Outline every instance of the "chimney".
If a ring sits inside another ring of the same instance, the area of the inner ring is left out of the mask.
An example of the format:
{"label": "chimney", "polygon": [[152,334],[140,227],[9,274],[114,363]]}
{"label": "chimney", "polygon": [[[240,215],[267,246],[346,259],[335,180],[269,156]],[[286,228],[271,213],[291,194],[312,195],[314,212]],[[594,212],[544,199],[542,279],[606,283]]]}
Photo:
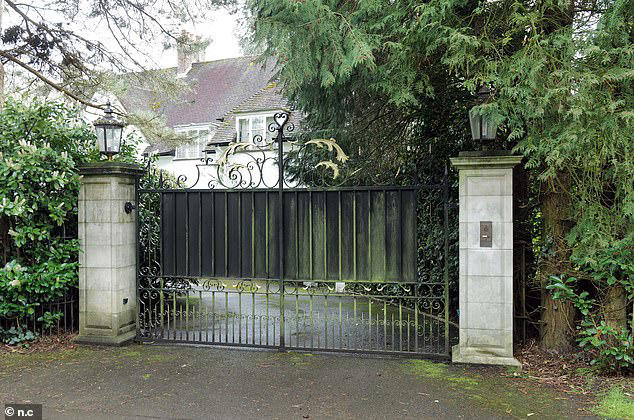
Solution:
{"label": "chimney", "polygon": [[177,77],[182,77],[186,75],[191,68],[193,63],[200,62],[204,54],[204,51],[206,44],[200,36],[195,36],[187,31],[183,30],[177,41]]}

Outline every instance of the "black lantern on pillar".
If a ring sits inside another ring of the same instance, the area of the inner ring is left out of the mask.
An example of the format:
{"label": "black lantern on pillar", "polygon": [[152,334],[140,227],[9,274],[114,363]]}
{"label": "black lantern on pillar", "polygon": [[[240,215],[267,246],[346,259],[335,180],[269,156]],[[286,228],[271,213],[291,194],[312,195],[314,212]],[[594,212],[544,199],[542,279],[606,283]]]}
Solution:
{"label": "black lantern on pillar", "polygon": [[110,102],[108,102],[104,111],[104,116],[96,120],[93,124],[95,128],[97,139],[97,145],[100,153],[104,154],[111,160],[112,156],[119,153],[122,143],[122,135],[125,124],[114,117]]}
{"label": "black lantern on pillar", "polygon": [[[473,141],[492,141],[496,139],[498,125],[492,122],[490,118],[478,112],[473,107],[469,112],[469,118]],[[491,97],[492,91],[486,84],[477,93],[478,98],[476,103],[479,105],[488,101]]]}

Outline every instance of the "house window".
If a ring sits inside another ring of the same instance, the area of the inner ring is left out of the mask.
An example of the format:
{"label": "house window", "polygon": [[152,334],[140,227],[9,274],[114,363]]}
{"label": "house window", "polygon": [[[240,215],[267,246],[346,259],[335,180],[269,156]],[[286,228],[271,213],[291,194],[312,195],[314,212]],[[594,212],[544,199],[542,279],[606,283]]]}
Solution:
{"label": "house window", "polygon": [[180,130],[179,133],[184,133],[193,140],[189,143],[184,144],[177,147],[175,153],[175,158],[180,159],[197,159],[203,157],[203,152],[209,140],[209,130],[205,129],[200,129],[198,130]]}
{"label": "house window", "polygon": [[274,133],[268,132],[268,127],[273,121],[273,114],[268,115],[256,115],[240,117],[237,120],[237,142],[253,142],[254,137],[258,134],[268,141],[272,140]]}

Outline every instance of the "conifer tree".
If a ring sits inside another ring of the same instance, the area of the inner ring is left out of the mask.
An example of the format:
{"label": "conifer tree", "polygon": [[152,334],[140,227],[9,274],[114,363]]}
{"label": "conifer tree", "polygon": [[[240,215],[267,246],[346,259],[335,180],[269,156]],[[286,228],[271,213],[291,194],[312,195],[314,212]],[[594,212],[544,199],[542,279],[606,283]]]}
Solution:
{"label": "conifer tree", "polygon": [[571,303],[555,302],[546,286],[553,276],[576,276],[590,281],[598,298],[605,302],[605,317],[618,326],[625,326],[624,305],[633,301],[632,279],[625,268],[607,281],[594,261],[613,258],[623,267],[633,267],[632,254],[613,251],[633,248],[634,244],[634,0],[504,0],[500,1],[448,0],[365,0],[361,1],[313,0],[248,0],[251,28],[249,41],[265,55],[277,58],[279,76],[292,99],[306,112],[310,129],[337,133],[357,156],[357,173],[397,177],[405,166],[417,173],[436,170],[461,149],[473,147],[468,138],[466,112],[473,104],[473,93],[484,84],[494,87],[494,100],[477,108],[501,124],[501,145],[523,154],[538,208],[533,222],[541,226],[535,238],[538,269],[535,278],[542,290],[542,343],[547,349],[569,350],[576,312]]}

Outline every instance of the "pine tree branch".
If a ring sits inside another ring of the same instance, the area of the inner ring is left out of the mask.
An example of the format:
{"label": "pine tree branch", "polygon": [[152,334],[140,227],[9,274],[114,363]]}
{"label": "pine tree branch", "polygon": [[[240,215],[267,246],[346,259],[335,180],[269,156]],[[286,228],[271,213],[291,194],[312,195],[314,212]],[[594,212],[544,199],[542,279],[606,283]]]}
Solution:
{"label": "pine tree branch", "polygon": [[0,56],[5,58],[23,68],[51,87],[78,102],[86,106],[99,109],[103,109],[104,105],[97,104],[82,98],[58,83],[50,79],[34,68],[18,59],[6,51],[0,50]]}

